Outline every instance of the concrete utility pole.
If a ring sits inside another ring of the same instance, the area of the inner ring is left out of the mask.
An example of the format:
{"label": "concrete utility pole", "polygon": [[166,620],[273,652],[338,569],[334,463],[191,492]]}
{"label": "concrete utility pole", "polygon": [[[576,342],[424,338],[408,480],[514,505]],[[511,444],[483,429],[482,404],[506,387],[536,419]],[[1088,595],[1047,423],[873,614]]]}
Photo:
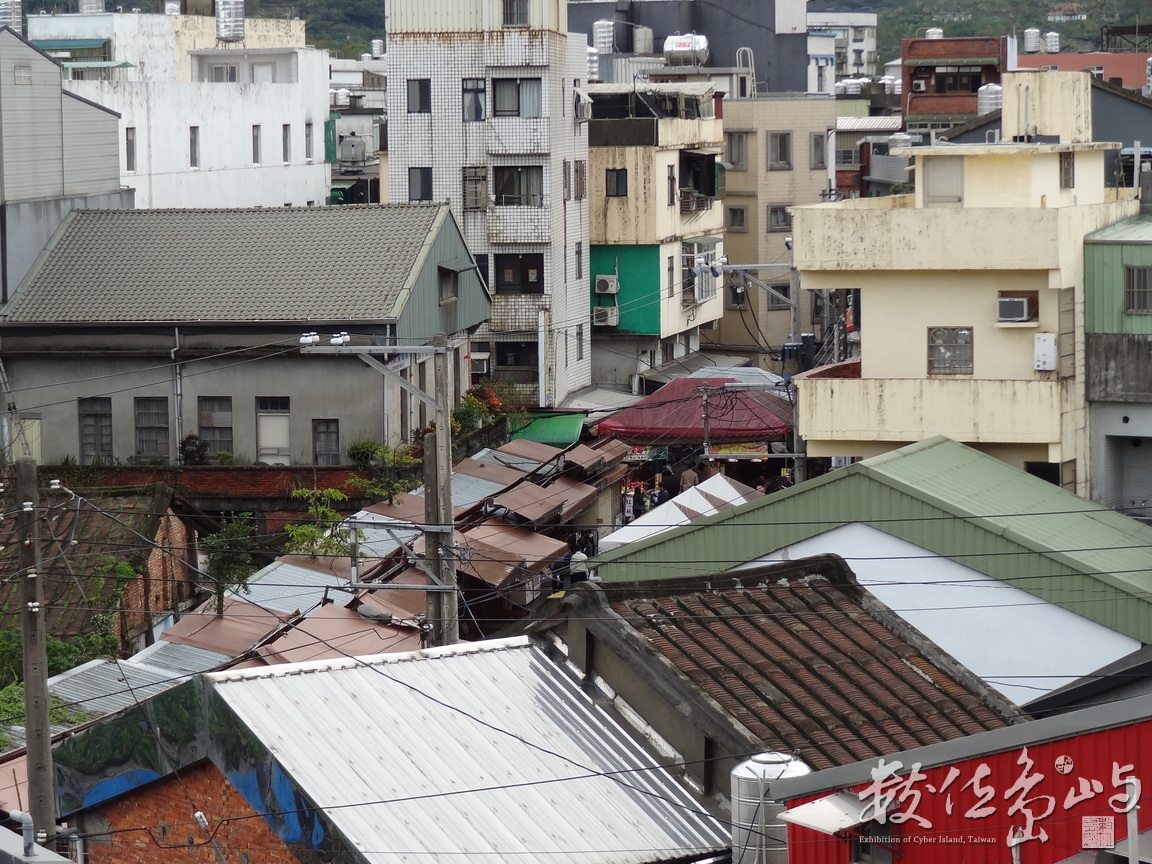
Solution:
{"label": "concrete utility pole", "polygon": [[23,659],[29,810],[35,829],[53,837],[56,833],[56,816],[47,679],[45,612],[43,608],[43,587],[39,572],[40,541],[39,532],[39,496],[36,463],[30,457],[16,461],[16,496],[21,507],[19,522],[21,581],[22,587],[21,632]]}

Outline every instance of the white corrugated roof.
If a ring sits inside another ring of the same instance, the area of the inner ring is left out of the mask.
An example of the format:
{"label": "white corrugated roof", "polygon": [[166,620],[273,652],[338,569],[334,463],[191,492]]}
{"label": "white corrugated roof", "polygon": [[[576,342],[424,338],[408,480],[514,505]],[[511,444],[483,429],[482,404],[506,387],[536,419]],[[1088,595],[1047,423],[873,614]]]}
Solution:
{"label": "white corrugated roof", "polygon": [[245,599],[260,608],[283,614],[306,612],[323,601],[326,588],[343,587],[348,581],[332,573],[312,569],[281,561],[276,561],[254,574],[247,583],[247,591],[230,592],[229,596]]}
{"label": "white corrugated roof", "polygon": [[837,117],[836,124],[837,131],[899,131],[903,126],[903,118],[898,115],[895,116],[877,116],[859,117],[845,116]]}
{"label": "white corrugated roof", "polygon": [[383,863],[420,861],[549,862],[641,864],[722,850],[731,845],[727,833],[607,714],[584,693],[575,678],[524,637],[406,653],[207,674],[205,681],[267,748],[297,788],[315,804],[366,861]]}

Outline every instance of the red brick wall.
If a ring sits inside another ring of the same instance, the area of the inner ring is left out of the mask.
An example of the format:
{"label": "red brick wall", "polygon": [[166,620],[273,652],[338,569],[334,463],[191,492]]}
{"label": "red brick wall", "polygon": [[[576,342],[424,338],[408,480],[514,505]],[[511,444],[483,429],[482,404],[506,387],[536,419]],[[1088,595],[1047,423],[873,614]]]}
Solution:
{"label": "red brick wall", "polygon": [[122,634],[130,641],[151,627],[153,623],[175,610],[195,593],[195,573],[188,568],[185,562],[193,561],[192,538],[185,524],[169,511],[160,524],[154,539],[160,548],[153,549],[142,572],[126,587],[121,600]]}
{"label": "red brick wall", "polygon": [[[349,477],[360,476],[351,468],[303,466],[201,466],[167,467],[115,466],[101,469],[84,468],[86,484],[110,487],[131,487],[163,482],[189,497],[285,497],[298,488],[336,488],[351,493],[346,486]],[[98,472],[100,480],[90,480]]]}
{"label": "red brick wall", "polygon": [[[258,864],[300,864],[263,818],[256,815],[246,801],[209,761],[181,771],[180,778],[164,778],[86,813],[82,830],[86,832],[119,832],[89,839],[89,864]],[[199,808],[210,822],[207,830],[200,829],[192,816]],[[150,828],[150,832],[123,829]],[[226,818],[232,820],[221,825],[219,821]]]}

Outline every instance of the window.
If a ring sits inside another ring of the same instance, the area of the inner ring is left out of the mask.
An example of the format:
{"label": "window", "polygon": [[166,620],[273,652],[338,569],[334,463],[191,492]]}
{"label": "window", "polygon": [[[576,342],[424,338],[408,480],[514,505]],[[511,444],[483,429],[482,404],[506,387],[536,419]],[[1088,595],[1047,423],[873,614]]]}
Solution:
{"label": "window", "polygon": [[537,78],[511,79],[493,79],[494,105],[494,116],[537,118],[542,117],[542,98],[541,79]]}
{"label": "window", "polygon": [[862,42],[865,40],[866,28],[854,27],[852,30],[852,42]]}
{"label": "window", "polygon": [[1125,312],[1131,314],[1152,314],[1152,267],[1136,266],[1125,266]]}
{"label": "window", "polygon": [[678,191],[676,173],[676,169],[674,165],[669,165],[667,168],[667,194],[669,207],[675,207],[677,203],[678,197],[677,193]]}
{"label": "window", "polygon": [[314,419],[313,424],[313,460],[315,465],[322,466],[335,466],[340,464],[339,425],[337,419]]}
{"label": "window", "polygon": [[574,163],[574,183],[573,196],[575,200],[581,200],[587,197],[587,160],[576,160]]}
{"label": "window", "polygon": [[1059,155],[1060,189],[1072,189],[1075,185],[1075,156],[1074,152],[1061,152]]}
{"label": "window", "polygon": [[282,124],[282,161],[288,164],[291,160],[291,124]]}
{"label": "window", "polygon": [[968,327],[935,327],[928,330],[928,374],[947,375],[971,375],[973,371],[972,329]]}
{"label": "window", "polygon": [[835,154],[836,164],[838,168],[843,167],[851,167],[860,165],[860,152],[858,147],[854,148],[836,149]]}
{"label": "window", "polygon": [[788,208],[792,205],[782,204],[768,205],[768,223],[767,228],[768,232],[779,232],[791,230],[792,224],[791,215]]}
{"label": "window", "polygon": [[564,160],[562,164],[562,174],[563,196],[563,200],[570,200],[572,196],[572,163],[568,160]]}
{"label": "window", "polygon": [[862,864],[893,864],[894,857],[890,845],[885,845],[889,838],[878,836],[884,833],[884,826],[872,821],[858,827],[856,836],[851,839],[850,860]]}
{"label": "window", "polygon": [[543,270],[544,258],[543,254],[498,254],[494,256],[496,272],[496,294],[512,295],[544,294]]}
{"label": "window", "polygon": [[200,149],[199,134],[200,130],[198,126],[189,126],[189,166],[197,169],[200,165]]}
{"label": "window", "polygon": [[275,82],[275,65],[271,63],[253,63],[250,70],[251,83],[258,84],[267,84]]}
{"label": "window", "polygon": [[810,167],[814,170],[823,170],[827,168],[826,151],[826,137],[824,133],[820,132],[814,132],[810,134]]}
{"label": "window", "polygon": [[126,171],[133,172],[137,170],[136,147],[137,138],[135,127],[127,127],[125,130],[125,149]]}
{"label": "window", "polygon": [[736,232],[747,232],[747,207],[742,206],[728,206],[726,209],[726,230]]}
{"label": "window", "polygon": [[529,342],[503,342],[495,343],[496,351],[496,366],[503,367],[537,367],[539,354],[537,341]]}
{"label": "window", "polygon": [[727,308],[735,310],[747,310],[749,307],[747,288],[740,279],[735,281],[730,281],[727,286]]}
{"label": "window", "polygon": [[237,66],[230,64],[220,64],[211,66],[211,79],[213,83],[236,83],[238,79],[237,72]]}
{"label": "window", "polygon": [[257,165],[261,163],[261,129],[260,125],[253,125],[251,130],[252,134],[252,163]]}
{"label": "window", "polygon": [[486,95],[485,78],[464,78],[462,82],[462,119],[466,122],[485,121],[485,105]]}
{"label": "window", "polygon": [[608,197],[626,197],[628,193],[628,176],[627,169],[606,169],[605,176],[605,195]]}
{"label": "window", "polygon": [[486,288],[490,283],[489,264],[489,256],[486,254],[475,254],[474,256],[477,266],[477,272],[483,284]]}
{"label": "window", "polygon": [[234,453],[232,409],[232,397],[198,397],[198,435],[208,446],[209,459],[215,461],[221,452]]}
{"label": "window", "polygon": [[529,23],[529,17],[528,0],[503,0],[503,27],[526,27]]}
{"label": "window", "polygon": [[686,241],[682,243],[681,294],[683,307],[702,303],[716,296],[717,288],[717,279],[711,273],[708,266],[715,257],[716,240],[706,240],[704,241]]}
{"label": "window", "polygon": [[730,170],[742,171],[747,170],[747,133],[741,132],[730,132],[725,134],[725,143],[726,161],[732,166]]}
{"label": "window", "polygon": [[769,286],[771,290],[767,292],[768,300],[768,309],[773,310],[788,309],[792,309],[791,298],[791,285],[787,282],[775,283]]}
{"label": "window", "polygon": [[407,79],[407,113],[431,113],[431,79]]}
{"label": "window", "polygon": [[574,259],[575,261],[575,278],[578,280],[582,279],[584,274],[583,259],[583,243],[578,241],[575,245]]}
{"label": "window", "polygon": [[21,85],[28,85],[32,84],[32,67],[27,65],[16,65],[14,68],[14,84]]}
{"label": "window", "polygon": [[817,75],[816,86],[816,92],[827,92],[827,67],[823,65],[818,65],[816,68]]}
{"label": "window", "polygon": [[305,159],[310,162],[313,158],[313,125],[310,121],[305,124]]}
{"label": "window", "polygon": [[113,458],[112,441],[112,418],[110,397],[79,398],[78,405],[80,440],[80,460],[82,465],[91,465],[110,464]]}
{"label": "window", "polygon": [[497,206],[528,206],[537,207],[542,206],[543,166],[498,166],[493,169],[495,192],[495,202]]}
{"label": "window", "polygon": [[274,465],[284,465],[290,462],[290,398],[286,396],[278,397],[256,397],[256,423],[257,459],[260,463]]}
{"label": "window", "polygon": [[792,170],[792,136],[790,131],[770,131],[768,135],[768,148],[767,157],[769,170]]}
{"label": "window", "polygon": [[409,167],[408,172],[408,201],[432,201],[432,167]]}
{"label": "window", "polygon": [[576,327],[576,357],[577,361],[582,361],[584,358],[584,325],[579,323]]}
{"label": "window", "polygon": [[674,297],[676,284],[675,278],[676,272],[675,264],[676,258],[675,254],[667,257],[666,273],[667,291],[669,299]]}
{"label": "window", "polygon": [[169,452],[169,430],[168,401],[167,397],[139,397],[134,399],[135,407],[135,427],[136,445],[135,452],[138,457],[167,460]]}
{"label": "window", "polygon": [[446,267],[438,267],[438,276],[439,302],[442,305],[447,303],[451,303],[457,301],[459,290],[459,273],[454,269]]}
{"label": "window", "polygon": [[488,203],[488,170],[486,166],[467,166],[462,169],[463,173],[463,210],[468,211],[485,211]]}

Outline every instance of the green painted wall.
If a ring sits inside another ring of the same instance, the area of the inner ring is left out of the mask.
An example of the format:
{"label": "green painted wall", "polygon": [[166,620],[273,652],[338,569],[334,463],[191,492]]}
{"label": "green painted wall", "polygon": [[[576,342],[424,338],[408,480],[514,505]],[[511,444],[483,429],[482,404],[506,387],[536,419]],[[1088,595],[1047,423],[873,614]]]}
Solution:
{"label": "green painted wall", "polygon": [[1152,243],[1133,243],[1115,244],[1094,243],[1085,245],[1085,324],[1087,333],[1134,334],[1152,334],[1152,314],[1125,314],[1124,267],[1129,266],[1152,267]]}
{"label": "green painted wall", "polygon": [[[661,293],[666,266],[660,262],[660,247],[655,245],[592,245],[590,251],[589,291],[592,306],[617,304],[620,309],[620,320],[616,332],[659,336],[661,329]],[[619,273],[620,292],[614,297],[594,294],[593,286],[596,275]]]}

